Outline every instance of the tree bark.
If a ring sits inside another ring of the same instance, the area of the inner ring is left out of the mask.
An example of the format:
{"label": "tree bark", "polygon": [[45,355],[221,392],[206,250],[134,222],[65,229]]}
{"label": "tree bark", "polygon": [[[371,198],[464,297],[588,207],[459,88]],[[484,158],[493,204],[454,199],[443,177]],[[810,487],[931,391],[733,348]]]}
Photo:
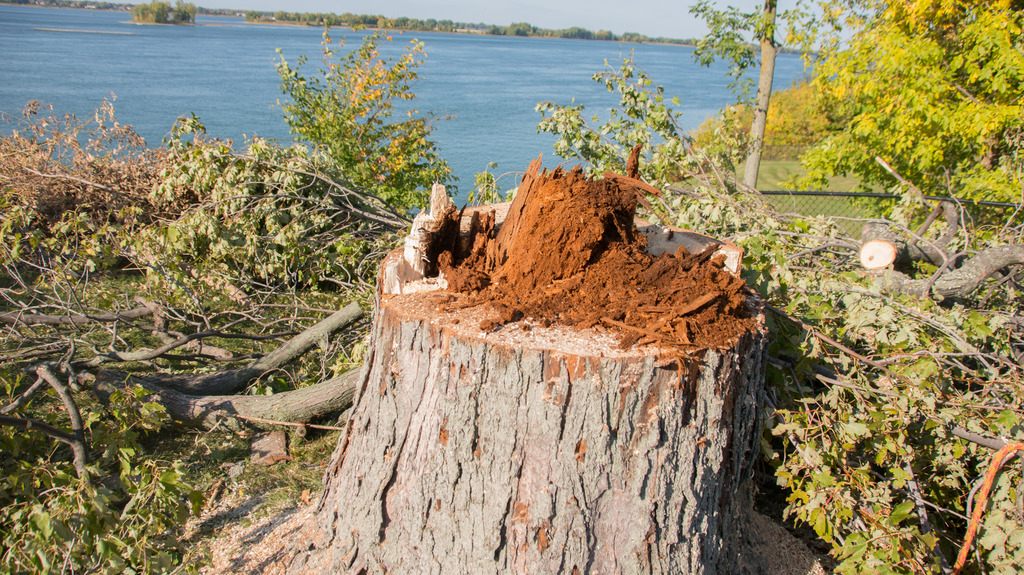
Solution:
{"label": "tree bark", "polygon": [[751,500],[749,481],[758,451],[767,341],[763,318],[731,347],[667,359],[648,347],[623,351],[600,332],[516,322],[490,333],[479,332],[472,310],[437,312],[438,292],[383,296],[375,315],[370,354],[360,375],[358,404],[325,476],[325,488],[318,510],[320,530],[291,561],[290,573],[735,573],[740,569],[737,549]]}
{"label": "tree bark", "polygon": [[757,189],[757,182],[763,147],[774,75],[774,69],[778,49],[776,45],[774,36],[777,7],[777,0],[765,0],[763,11],[764,19],[764,30],[760,37],[760,55],[761,61],[759,79],[750,134],[749,152],[746,160],[743,184],[752,189]]}

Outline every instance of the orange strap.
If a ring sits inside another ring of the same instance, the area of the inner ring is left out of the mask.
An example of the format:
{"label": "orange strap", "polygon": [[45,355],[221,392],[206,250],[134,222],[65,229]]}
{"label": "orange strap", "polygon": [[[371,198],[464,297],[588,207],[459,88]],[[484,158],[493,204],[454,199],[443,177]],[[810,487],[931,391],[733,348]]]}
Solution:
{"label": "orange strap", "polygon": [[1009,443],[998,451],[993,457],[977,499],[966,534],[953,571],[953,575],[958,575],[965,563],[985,510],[989,493],[997,475],[1004,462],[1008,460],[1007,456],[1017,451],[1024,451],[1024,443]]}

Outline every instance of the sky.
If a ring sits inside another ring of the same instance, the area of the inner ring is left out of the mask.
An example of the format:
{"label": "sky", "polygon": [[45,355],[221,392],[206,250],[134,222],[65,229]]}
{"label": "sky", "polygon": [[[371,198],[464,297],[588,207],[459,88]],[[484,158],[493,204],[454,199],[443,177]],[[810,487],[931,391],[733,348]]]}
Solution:
{"label": "sky", "polygon": [[[315,12],[379,14],[389,17],[407,16],[422,19],[447,19],[459,22],[507,25],[513,22],[525,22],[542,28],[559,29],[577,26],[595,31],[608,30],[614,33],[635,32],[652,37],[690,38],[704,36],[706,28],[689,13],[689,8],[696,0],[419,0],[375,0],[371,2],[358,2],[330,0],[196,0],[196,4],[209,8],[248,9],[263,11]],[[750,10],[763,4],[757,0],[720,0],[716,3],[722,7],[729,5],[745,10]],[[782,1],[779,9],[784,9]]]}

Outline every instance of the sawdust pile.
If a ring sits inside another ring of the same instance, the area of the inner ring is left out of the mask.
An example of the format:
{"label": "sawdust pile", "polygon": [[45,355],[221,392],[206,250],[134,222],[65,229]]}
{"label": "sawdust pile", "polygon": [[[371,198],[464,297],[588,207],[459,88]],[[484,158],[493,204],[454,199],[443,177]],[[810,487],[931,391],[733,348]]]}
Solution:
{"label": "sawdust pile", "polygon": [[611,329],[620,332],[623,349],[640,343],[684,351],[729,346],[755,325],[744,282],[724,269],[722,258],[713,256],[713,248],[694,255],[682,248],[655,258],[648,252],[646,238],[634,224],[638,202],[655,190],[635,177],[635,159],[625,176],[606,173],[603,179],[588,179],[579,168],[567,171],[560,168],[538,175],[539,159],[531,165],[500,229],[495,230],[493,216],[473,219],[468,236],[440,253],[437,261],[451,291],[467,295],[449,305],[460,307],[486,305],[494,309],[493,317],[480,326],[485,332],[525,317],[547,325],[554,323],[585,328]]}

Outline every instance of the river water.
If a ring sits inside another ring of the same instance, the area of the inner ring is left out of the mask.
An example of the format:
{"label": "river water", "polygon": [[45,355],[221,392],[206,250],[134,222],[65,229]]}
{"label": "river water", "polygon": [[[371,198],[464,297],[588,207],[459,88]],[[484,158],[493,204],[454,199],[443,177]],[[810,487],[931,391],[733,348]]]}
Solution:
{"label": "river water", "polygon": [[[134,25],[129,13],[0,5],[0,112],[17,113],[33,98],[54,106],[55,111],[87,117],[112,93],[119,122],[132,125],[151,145],[158,145],[179,116],[194,113],[205,123],[209,136],[232,139],[237,143],[254,135],[286,142],[292,140],[279,108],[280,82],[275,67],[278,47],[293,65],[299,55],[307,55],[312,65],[320,62],[321,28],[248,24],[241,18],[199,16],[196,26]],[[692,48],[677,46],[410,32],[398,34],[388,51],[395,56],[413,37],[424,42],[427,57],[414,88],[418,110],[455,117],[439,124],[433,136],[458,178],[461,198],[472,188],[473,176],[491,162],[499,163],[495,173],[524,170],[529,161],[544,152],[546,166],[557,165],[552,136],[535,132],[540,116],[533,108],[540,101],[584,104],[590,116],[618,103],[616,97],[590,78],[608,64],[615,67],[632,51],[634,59],[670,96],[679,95],[684,127],[690,130],[733,100],[723,64],[704,69],[693,61]],[[803,63],[795,55],[780,55],[776,70],[776,88],[785,88],[803,75]],[[349,46],[356,46],[363,33],[339,29],[332,32],[335,39],[345,36]]]}

